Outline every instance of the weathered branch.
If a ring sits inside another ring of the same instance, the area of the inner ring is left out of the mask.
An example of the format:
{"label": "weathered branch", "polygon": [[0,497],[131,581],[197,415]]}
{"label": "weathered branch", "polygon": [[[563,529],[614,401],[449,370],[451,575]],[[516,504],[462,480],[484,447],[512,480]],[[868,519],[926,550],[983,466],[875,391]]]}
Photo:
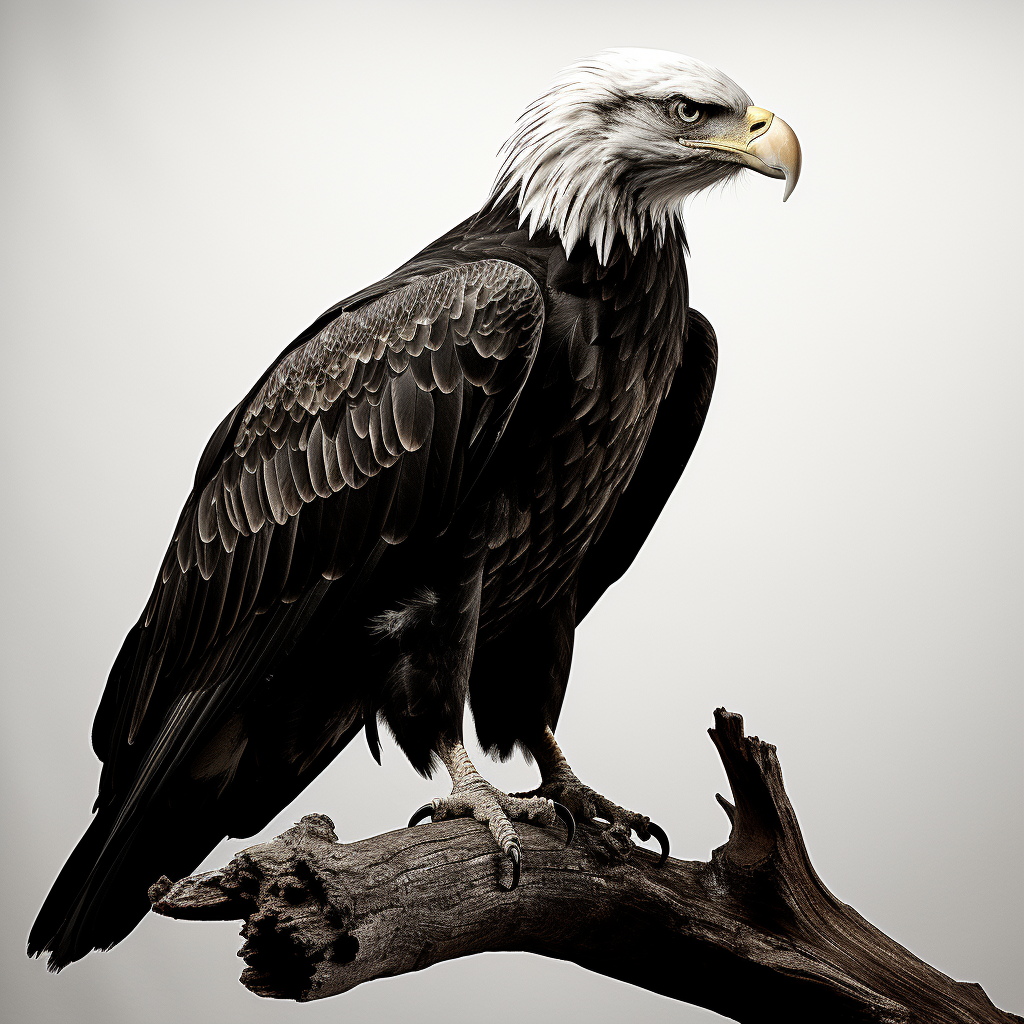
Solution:
{"label": "weathered branch", "polygon": [[438,962],[485,951],[522,950],[575,962],[584,967],[743,1021],[766,1020],[766,1008],[777,1007],[791,1021],[1006,1022],[1022,1019],[995,1008],[978,985],[954,982],[882,933],[826,890],[811,865],[773,746],[744,734],[741,716],[718,710],[712,735],[727,772],[736,806],[718,797],[733,823],[731,837],[707,863],[671,860],[661,869],[644,849],[615,858],[593,829],[582,828],[569,850],[553,835],[521,825],[525,867],[519,889],[508,893],[505,863],[484,826],[472,821],[446,822],[399,831],[351,844],[338,844],[330,818],[312,814],[274,841],[244,850],[224,869],[172,883],[165,877],[150,891],[156,913],[188,919],[244,919],[243,984],[260,995],[309,1001],[340,993],[370,979],[422,969]]}

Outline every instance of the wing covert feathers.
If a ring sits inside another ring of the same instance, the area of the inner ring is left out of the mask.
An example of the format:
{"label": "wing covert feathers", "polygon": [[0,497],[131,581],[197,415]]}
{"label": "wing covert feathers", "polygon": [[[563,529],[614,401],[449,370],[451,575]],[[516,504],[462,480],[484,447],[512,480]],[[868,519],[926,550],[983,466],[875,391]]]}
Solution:
{"label": "wing covert feathers", "polygon": [[94,728],[94,746],[101,759],[111,759],[120,745],[156,730],[184,693],[217,683],[237,663],[254,616],[295,600],[321,580],[334,580],[359,567],[378,543],[399,544],[442,507],[450,511],[473,476],[467,470],[485,458],[501,436],[536,355],[545,313],[540,289],[529,272],[511,262],[490,259],[453,266],[410,281],[353,310],[341,310],[314,335],[284,353],[249,400],[222,423],[204,453],[194,491],[183,509],[153,594],[113,668]]}

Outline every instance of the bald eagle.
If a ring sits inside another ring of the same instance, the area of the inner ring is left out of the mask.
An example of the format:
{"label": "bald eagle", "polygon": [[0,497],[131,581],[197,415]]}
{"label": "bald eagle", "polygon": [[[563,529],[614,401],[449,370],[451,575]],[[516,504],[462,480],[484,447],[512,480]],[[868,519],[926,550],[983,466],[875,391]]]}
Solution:
{"label": "bald eagle", "polygon": [[[786,199],[800,174],[800,148],[792,130],[719,71],[686,56],[660,51],[619,48],[572,64],[526,111],[505,147],[499,175],[483,207],[387,277],[330,308],[295,339],[212,434],[148,602],[115,660],[95,718],[91,740],[103,764],[94,820],[55,881],[30,934],[29,954],[49,951],[52,970],[123,939],[148,911],[147,889],[160,876],[183,877],[225,836],[250,837],[291,801],[362,730],[379,760],[378,722],[385,723],[416,770],[428,775],[442,762],[452,775],[453,791],[423,809],[435,819],[469,815],[487,824],[518,882],[522,852],[513,822],[601,817],[618,836],[665,837],[647,817],[621,807],[579,782],[554,741],[578,624],[635,557],[683,470],[702,429],[715,378],[717,344],[709,321],[688,306],[682,215],[685,198],[749,168],[786,181]],[[467,702],[483,748],[502,758],[521,749],[541,770],[535,793],[509,796],[484,781],[462,747]]]}

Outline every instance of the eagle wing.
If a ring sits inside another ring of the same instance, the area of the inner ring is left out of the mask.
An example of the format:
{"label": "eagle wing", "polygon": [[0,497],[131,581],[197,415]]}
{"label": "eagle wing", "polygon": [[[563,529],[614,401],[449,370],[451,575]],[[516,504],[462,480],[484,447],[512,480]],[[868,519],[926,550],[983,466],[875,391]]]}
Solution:
{"label": "eagle wing", "polygon": [[113,667],[93,728],[93,747],[105,763],[98,805],[119,804],[123,815],[188,752],[227,704],[238,702],[241,689],[266,673],[273,660],[296,638],[330,585],[350,586],[371,569],[384,546],[402,543],[415,529],[441,530],[464,498],[502,434],[532,366],[543,327],[544,307],[539,285],[527,271],[512,262],[488,259],[451,266],[416,278],[406,270],[395,286],[355,307],[337,307],[296,340],[215,433],[202,457],[193,492],[184,506],[151,597]]}
{"label": "eagle wing", "polygon": [[669,393],[659,406],[656,419],[639,463],[626,490],[620,497],[602,533],[589,547],[578,576],[576,604],[576,623],[581,622],[604,592],[621,577],[633,562],[654,526],[684,470],[700,436],[710,403],[716,376],[718,350],[715,332],[708,320],[696,310],[687,311],[687,322],[682,361],[676,372]]}

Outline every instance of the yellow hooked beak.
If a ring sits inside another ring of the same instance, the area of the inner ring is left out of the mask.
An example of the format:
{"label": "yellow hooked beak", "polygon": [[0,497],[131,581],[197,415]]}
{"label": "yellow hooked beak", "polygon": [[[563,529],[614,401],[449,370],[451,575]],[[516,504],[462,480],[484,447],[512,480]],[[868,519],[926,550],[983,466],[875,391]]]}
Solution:
{"label": "yellow hooked beak", "polygon": [[797,183],[801,168],[801,152],[798,139],[788,124],[775,114],[762,108],[752,106],[747,108],[744,115],[733,122],[723,132],[720,125],[715,125],[720,131],[703,138],[680,138],[679,142],[690,147],[717,151],[728,161],[742,164],[767,176],[786,180],[783,202],[787,200]]}

